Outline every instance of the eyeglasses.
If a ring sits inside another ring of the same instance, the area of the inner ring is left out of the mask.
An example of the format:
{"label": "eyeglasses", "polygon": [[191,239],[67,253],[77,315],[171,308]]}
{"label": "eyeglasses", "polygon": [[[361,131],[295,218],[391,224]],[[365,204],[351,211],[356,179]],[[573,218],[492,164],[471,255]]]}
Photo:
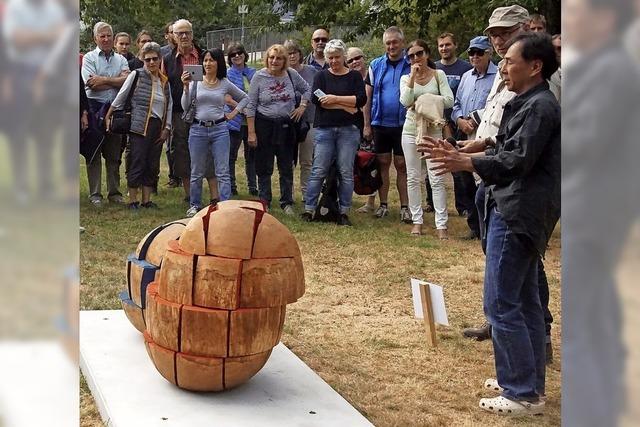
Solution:
{"label": "eyeglasses", "polygon": [[229,52],[229,57],[232,58],[239,57],[237,56],[242,56],[243,54],[243,52],[231,52],[230,54]]}
{"label": "eyeglasses", "polygon": [[486,52],[485,50],[475,49],[469,49],[468,52],[469,57],[476,56],[483,56]]}
{"label": "eyeglasses", "polygon": [[322,37],[319,37],[311,39],[316,43],[326,43],[328,40],[328,38]]}
{"label": "eyeglasses", "polygon": [[356,56],[347,60],[346,63],[349,65],[356,61],[363,59],[363,56],[361,55],[357,55],[359,56]]}
{"label": "eyeglasses", "polygon": [[155,57],[148,57],[143,59],[145,63],[156,62],[160,60],[161,59],[157,56],[153,56]]}
{"label": "eyeglasses", "polygon": [[424,56],[425,52],[425,50],[420,50],[418,51],[407,55],[407,57],[411,60],[412,60],[416,58],[420,58]]}
{"label": "eyeglasses", "polygon": [[499,38],[503,40],[503,41],[507,41],[512,34],[517,31],[520,27],[520,25],[517,25],[509,29],[499,32],[498,32],[491,30],[489,31],[488,35],[491,39],[495,39]]}
{"label": "eyeglasses", "polygon": [[192,33],[192,31],[177,31],[173,33],[180,38],[184,36],[190,36]]}

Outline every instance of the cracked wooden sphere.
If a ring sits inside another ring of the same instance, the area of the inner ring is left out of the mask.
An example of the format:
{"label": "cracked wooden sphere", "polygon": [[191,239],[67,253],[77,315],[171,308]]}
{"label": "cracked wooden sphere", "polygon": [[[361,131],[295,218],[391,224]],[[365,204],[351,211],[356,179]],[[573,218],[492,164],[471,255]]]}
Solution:
{"label": "cracked wooden sphere", "polygon": [[146,290],[146,330],[144,334],[148,354],[164,378],[181,388],[198,391],[217,391],[232,388],[248,380],[264,366],[274,346],[279,342],[285,318],[286,304],[294,302],[304,294],[304,275],[300,251],[296,240],[286,227],[266,212],[261,202],[226,201],[202,210],[188,222],[179,239],[168,243],[159,274]]}

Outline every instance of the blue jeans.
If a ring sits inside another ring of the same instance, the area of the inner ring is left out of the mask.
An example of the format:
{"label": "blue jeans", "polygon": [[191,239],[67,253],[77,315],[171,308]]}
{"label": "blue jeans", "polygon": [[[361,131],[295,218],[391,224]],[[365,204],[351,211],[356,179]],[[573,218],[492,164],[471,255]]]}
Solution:
{"label": "blue jeans", "polygon": [[328,174],[332,164],[335,159],[339,180],[338,195],[341,214],[347,214],[351,206],[354,185],[353,174],[355,157],[360,140],[360,133],[358,128],[354,125],[335,127],[315,127],[313,164],[305,196],[305,211],[314,211],[316,207],[323,182]]}
{"label": "blue jeans", "polygon": [[196,124],[191,126],[189,134],[189,150],[191,161],[190,194],[190,205],[200,207],[202,194],[202,181],[206,171],[208,151],[210,150],[214,161],[215,173],[218,183],[218,188],[221,202],[227,200],[231,197],[231,185],[229,173],[229,161],[230,139],[226,121],[219,124],[211,127],[206,127]]}
{"label": "blue jeans", "polygon": [[503,396],[510,399],[534,401],[545,393],[545,329],[543,311],[540,301],[538,286],[538,253],[519,236],[512,233],[498,210],[494,207],[489,211],[487,234],[486,263],[484,285],[484,313],[492,328],[492,335],[497,381],[504,389]]}

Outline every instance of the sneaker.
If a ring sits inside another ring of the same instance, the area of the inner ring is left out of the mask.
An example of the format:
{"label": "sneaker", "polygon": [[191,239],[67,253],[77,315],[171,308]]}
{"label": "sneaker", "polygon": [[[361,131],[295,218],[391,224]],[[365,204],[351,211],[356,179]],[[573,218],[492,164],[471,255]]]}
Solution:
{"label": "sneaker", "polygon": [[304,211],[300,216],[303,221],[308,222],[312,222],[313,218],[313,214],[312,212]]}
{"label": "sneaker", "polygon": [[149,209],[150,208],[154,209],[158,209],[159,207],[157,204],[152,201],[149,201],[145,203],[141,203],[141,207]]}
{"label": "sneaker", "polygon": [[130,210],[138,210],[140,207],[140,203],[136,201],[137,202],[132,202],[127,204],[127,208]]}
{"label": "sneaker", "polygon": [[294,216],[295,214],[295,212],[293,206],[289,204],[283,207],[283,211],[286,215],[290,216]]}
{"label": "sneaker", "polygon": [[491,328],[488,322],[484,322],[480,327],[465,328],[462,333],[465,337],[474,339],[478,341],[482,341],[491,338]]}
{"label": "sneaker", "polygon": [[200,208],[196,206],[191,206],[187,211],[185,216],[190,218],[194,216],[199,212]]}
{"label": "sneaker", "polygon": [[102,201],[103,200],[99,198],[95,198],[90,200],[91,204],[96,208],[102,208],[103,204]]}
{"label": "sneaker", "polygon": [[337,224],[343,226],[352,226],[352,224],[346,214],[340,214],[339,218],[338,216]]}
{"label": "sneaker", "polygon": [[389,212],[388,207],[385,205],[380,205],[377,210],[376,210],[374,215],[378,218],[382,218],[386,216],[388,216]]}
{"label": "sneaker", "polygon": [[368,213],[374,210],[374,207],[367,204],[364,205],[357,209],[356,210],[357,213]]}
{"label": "sneaker", "polygon": [[120,204],[124,204],[125,202],[125,201],[122,195],[116,194],[117,195],[109,196],[108,199],[110,203]]}
{"label": "sneaker", "polygon": [[465,217],[465,218],[469,216],[469,211],[467,210],[461,210],[463,211],[459,212],[459,216],[464,217]]}
{"label": "sneaker", "polygon": [[400,213],[400,221],[405,223],[410,225],[413,221],[412,220],[411,214],[408,208],[406,207],[402,207]]}

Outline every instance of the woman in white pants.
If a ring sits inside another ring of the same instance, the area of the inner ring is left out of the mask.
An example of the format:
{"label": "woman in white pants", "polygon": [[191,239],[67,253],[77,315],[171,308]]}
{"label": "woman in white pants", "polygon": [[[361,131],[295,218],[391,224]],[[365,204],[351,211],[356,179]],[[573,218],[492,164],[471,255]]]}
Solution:
{"label": "woman in white pants", "polygon": [[[413,223],[411,235],[422,235],[423,214],[421,190],[423,160],[421,160],[421,153],[417,152],[415,143],[417,134],[415,109],[412,108],[418,97],[424,94],[430,94],[443,97],[444,109],[453,107],[454,97],[443,71],[435,69],[435,65],[430,58],[430,49],[425,41],[419,39],[410,43],[406,53],[411,64],[411,71],[409,75],[402,76],[400,83],[400,101],[408,110],[403,128],[402,143],[407,169],[407,177],[409,205]],[[431,169],[431,162],[427,159],[426,164],[429,175],[429,181],[433,191],[433,199],[435,214],[435,222],[439,239],[448,239],[447,228],[448,217],[447,206],[447,196],[445,187],[444,176],[436,176]],[[442,138],[441,127],[429,126],[429,135],[438,138]]]}

